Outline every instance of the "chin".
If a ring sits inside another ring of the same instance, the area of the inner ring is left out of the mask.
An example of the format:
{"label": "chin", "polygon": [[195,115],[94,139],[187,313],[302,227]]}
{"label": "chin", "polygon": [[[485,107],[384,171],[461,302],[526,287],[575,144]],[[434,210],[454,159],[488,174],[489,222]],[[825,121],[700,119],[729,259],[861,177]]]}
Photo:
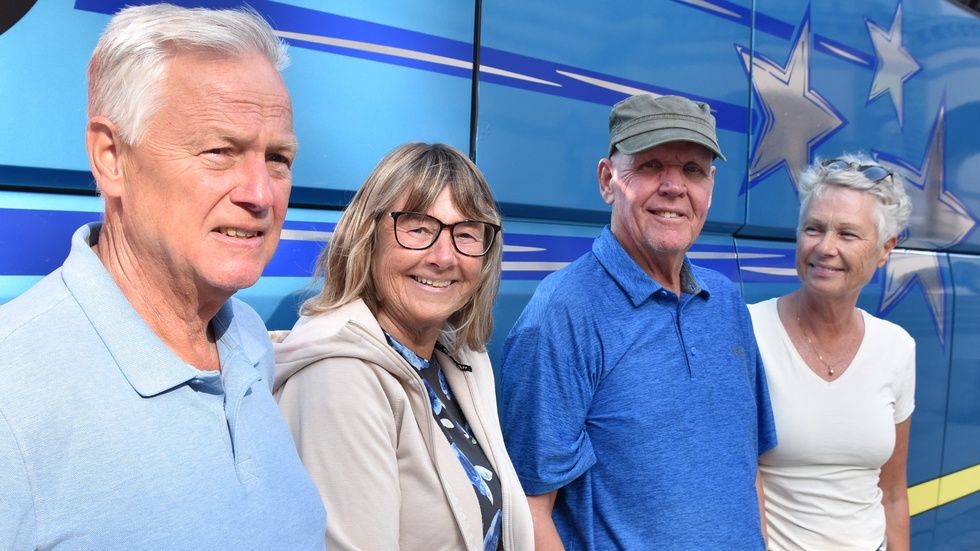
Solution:
{"label": "chin", "polygon": [[215,274],[211,277],[204,277],[205,281],[212,287],[218,290],[226,291],[231,294],[243,289],[253,286],[259,279],[261,275],[261,271],[256,271],[243,268],[239,270],[226,271],[219,274]]}

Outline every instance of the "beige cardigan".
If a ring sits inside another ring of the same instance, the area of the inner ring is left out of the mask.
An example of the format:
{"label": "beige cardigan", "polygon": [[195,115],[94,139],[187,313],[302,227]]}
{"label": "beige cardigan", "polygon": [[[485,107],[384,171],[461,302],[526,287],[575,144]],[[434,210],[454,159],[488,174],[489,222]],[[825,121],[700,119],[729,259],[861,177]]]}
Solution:
{"label": "beige cardigan", "polygon": [[[274,392],[303,461],[319,490],[328,514],[326,543],[329,550],[483,550],[482,516],[474,489],[432,414],[428,396],[416,371],[388,344],[375,318],[360,300],[339,309],[310,317],[302,317],[290,332],[275,333],[276,367]],[[501,538],[505,550],[521,551],[534,549],[529,507],[503,443],[497,412],[493,374],[487,354],[463,350],[455,359],[472,367],[471,373],[460,369],[447,357],[440,358],[448,384],[501,482],[503,527]]]}

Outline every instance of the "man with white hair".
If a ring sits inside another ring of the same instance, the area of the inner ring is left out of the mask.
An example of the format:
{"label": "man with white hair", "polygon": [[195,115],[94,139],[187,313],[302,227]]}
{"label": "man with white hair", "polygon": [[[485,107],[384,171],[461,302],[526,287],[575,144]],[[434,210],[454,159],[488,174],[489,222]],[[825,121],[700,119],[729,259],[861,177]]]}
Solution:
{"label": "man with white hair", "polygon": [[127,8],[116,14],[100,39],[89,65],[89,119],[85,136],[91,168],[105,205],[104,222],[85,225],[75,233],[66,263],[20,297],[0,307],[0,545],[5,549],[322,549],[326,517],[317,490],[305,472],[271,393],[273,353],[262,319],[232,294],[255,283],[276,249],[291,187],[291,166],[297,151],[290,98],[279,72],[288,62],[284,47],[265,20],[250,10],[185,9],[164,4]]}

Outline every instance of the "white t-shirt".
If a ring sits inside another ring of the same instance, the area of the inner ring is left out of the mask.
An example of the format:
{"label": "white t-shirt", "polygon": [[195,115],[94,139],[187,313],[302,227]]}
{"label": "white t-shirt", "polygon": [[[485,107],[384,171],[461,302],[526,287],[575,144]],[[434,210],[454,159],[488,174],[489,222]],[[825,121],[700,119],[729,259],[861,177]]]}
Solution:
{"label": "white t-shirt", "polygon": [[779,319],[776,298],[749,306],[766,373],[777,431],[778,445],[760,458],[770,550],[875,550],[885,537],[885,517],[878,485],[880,468],[891,456],[895,442],[895,425],[910,417],[914,406],[915,362],[915,342],[903,328],[862,311],[866,333],[852,363],[835,381],[825,381],[805,364]]}

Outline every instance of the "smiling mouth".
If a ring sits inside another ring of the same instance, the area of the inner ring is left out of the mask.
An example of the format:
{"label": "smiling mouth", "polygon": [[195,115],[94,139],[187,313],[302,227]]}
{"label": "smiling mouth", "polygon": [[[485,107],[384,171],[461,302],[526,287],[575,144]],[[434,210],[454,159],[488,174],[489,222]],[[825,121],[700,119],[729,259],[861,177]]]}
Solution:
{"label": "smiling mouth", "polygon": [[812,267],[818,270],[824,271],[835,272],[842,272],[844,269],[840,268],[831,267],[823,265],[815,264],[811,264]]}
{"label": "smiling mouth", "polygon": [[681,216],[676,212],[664,211],[652,211],[654,215],[663,218],[667,218],[671,219],[678,218]]}
{"label": "smiling mouth", "polygon": [[257,231],[252,231],[240,229],[238,228],[225,227],[221,228],[218,228],[217,232],[230,237],[237,238],[251,238],[259,236],[263,232]]}
{"label": "smiling mouth", "polygon": [[438,288],[445,288],[449,286],[453,283],[451,280],[436,281],[422,278],[415,276],[411,276],[414,280],[424,285],[433,287]]}

